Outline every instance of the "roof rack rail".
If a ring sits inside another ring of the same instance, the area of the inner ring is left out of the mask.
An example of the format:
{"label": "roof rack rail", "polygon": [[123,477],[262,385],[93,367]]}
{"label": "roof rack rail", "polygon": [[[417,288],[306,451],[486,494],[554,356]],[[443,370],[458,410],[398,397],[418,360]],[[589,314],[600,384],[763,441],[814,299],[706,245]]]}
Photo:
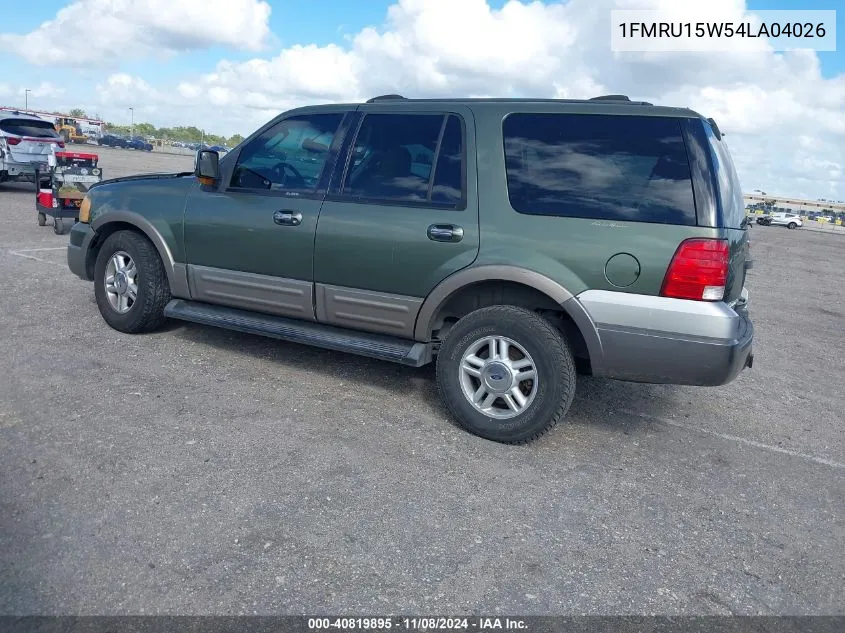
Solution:
{"label": "roof rack rail", "polygon": [[602,95],[590,98],[589,101],[609,101],[620,102],[632,105],[641,105],[652,106],[652,103],[644,101],[632,101],[627,95],[617,94],[611,94],[607,95]]}
{"label": "roof rack rail", "polygon": [[366,103],[373,103],[381,101],[396,100],[403,100],[407,99],[403,96],[398,94],[385,94],[387,95],[382,95],[371,98],[366,101]]}

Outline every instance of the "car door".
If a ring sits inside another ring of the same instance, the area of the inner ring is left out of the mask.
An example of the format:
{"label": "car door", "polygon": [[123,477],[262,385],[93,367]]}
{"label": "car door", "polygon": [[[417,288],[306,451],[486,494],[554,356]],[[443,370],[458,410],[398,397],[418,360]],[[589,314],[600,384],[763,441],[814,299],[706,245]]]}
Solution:
{"label": "car door", "polygon": [[194,300],[314,321],[313,296],[313,248],[317,219],[337,152],[334,142],[342,135],[339,131],[347,112],[341,109],[320,111],[298,111],[269,124],[221,162],[221,182],[213,187],[197,185],[188,196],[184,217],[184,238],[189,287]]}
{"label": "car door", "polygon": [[431,104],[393,106],[374,104],[359,107],[359,121],[355,136],[336,171],[320,215],[315,242],[315,303],[319,322],[412,338],[416,318],[424,298],[441,280],[472,263],[478,254],[479,242],[475,151],[474,121],[469,107],[438,107]]}

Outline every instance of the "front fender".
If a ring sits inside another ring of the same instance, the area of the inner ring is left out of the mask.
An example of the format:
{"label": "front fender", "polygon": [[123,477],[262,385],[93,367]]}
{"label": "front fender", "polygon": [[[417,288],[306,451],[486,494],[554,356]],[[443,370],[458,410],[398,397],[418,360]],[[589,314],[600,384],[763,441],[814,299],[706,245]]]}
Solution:
{"label": "front fender", "polygon": [[[145,235],[155,247],[165,268],[172,294],[181,297],[189,298],[183,241],[183,217],[187,195],[196,180],[181,174],[144,174],[100,182],[90,188],[88,194],[90,201],[90,225],[97,234],[104,236],[121,226],[131,227]],[[95,248],[102,242],[98,237]]]}
{"label": "front fender", "polygon": [[162,261],[168,280],[171,292],[174,296],[186,298],[190,298],[186,267],[183,263],[176,262],[168,242],[159,230],[145,217],[135,212],[124,210],[112,210],[95,218],[91,223],[91,228],[97,233],[111,232],[109,225],[130,225],[145,235],[155,247]]}

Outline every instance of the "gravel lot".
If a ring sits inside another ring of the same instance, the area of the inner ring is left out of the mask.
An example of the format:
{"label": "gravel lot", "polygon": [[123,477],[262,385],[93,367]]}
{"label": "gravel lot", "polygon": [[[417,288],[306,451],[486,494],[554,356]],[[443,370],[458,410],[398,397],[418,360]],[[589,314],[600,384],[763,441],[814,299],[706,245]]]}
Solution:
{"label": "gravel lot", "polygon": [[[583,378],[567,424],[527,447],[507,447],[476,438],[450,425],[438,401],[431,368],[420,370],[178,322],[151,336],[124,336],[106,327],[97,310],[91,285],[74,277],[65,266],[66,237],[35,225],[34,194],[28,185],[0,185],[0,211],[6,223],[0,242],[0,568],[0,614],[481,613],[842,614],[845,577],[845,301],[844,239],[838,235],[760,227],[751,230],[756,265],[748,283],[756,329],[755,366],[727,387],[714,389],[646,386]],[[106,175],[191,169],[193,158],[98,148]]]}

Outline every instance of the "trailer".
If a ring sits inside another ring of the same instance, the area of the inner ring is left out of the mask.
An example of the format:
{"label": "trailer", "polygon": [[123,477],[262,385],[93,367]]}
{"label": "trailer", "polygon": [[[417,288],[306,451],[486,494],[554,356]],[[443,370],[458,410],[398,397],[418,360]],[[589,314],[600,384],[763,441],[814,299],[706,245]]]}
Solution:
{"label": "trailer", "polygon": [[64,220],[72,218],[74,222],[78,221],[81,205],[89,188],[103,179],[102,171],[98,164],[98,154],[62,151],[53,153],[48,160],[47,172],[36,172],[37,193],[36,198],[37,225],[46,226],[48,216],[53,218],[53,229],[56,234],[63,234],[65,227]]}

